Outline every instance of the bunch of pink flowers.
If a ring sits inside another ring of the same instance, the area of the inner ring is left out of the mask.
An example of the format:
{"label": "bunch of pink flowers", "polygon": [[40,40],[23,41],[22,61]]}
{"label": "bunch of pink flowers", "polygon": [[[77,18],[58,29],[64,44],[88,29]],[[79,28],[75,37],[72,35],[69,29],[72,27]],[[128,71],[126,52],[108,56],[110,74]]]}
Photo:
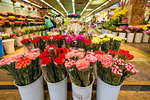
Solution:
{"label": "bunch of pink flowers", "polygon": [[97,62],[97,58],[95,57],[94,53],[90,52],[86,53],[85,51],[84,53],[84,49],[80,49],[81,48],[77,49],[70,49],[72,50],[65,55],[65,56],[67,60],[66,59],[65,66],[66,68],[70,76],[70,77],[74,84],[78,85],[79,86],[87,86],[91,84],[91,81],[90,80],[94,80],[93,79],[93,76],[92,77],[92,79],[91,78],[90,76],[92,75],[93,75],[93,71],[93,67],[96,62]]}
{"label": "bunch of pink flowers", "polygon": [[111,85],[116,85],[114,86],[118,85],[122,84],[122,83],[126,78],[130,76],[138,73],[138,72],[135,68],[135,66],[129,63],[127,64],[125,64],[125,61],[123,59],[119,58],[116,57],[118,56],[112,57],[112,55],[96,52],[95,57],[96,57],[98,61],[97,62],[97,69],[98,77],[103,81]]}
{"label": "bunch of pink flowers", "polygon": [[146,34],[150,36],[150,30],[149,30],[145,32],[147,33]]}

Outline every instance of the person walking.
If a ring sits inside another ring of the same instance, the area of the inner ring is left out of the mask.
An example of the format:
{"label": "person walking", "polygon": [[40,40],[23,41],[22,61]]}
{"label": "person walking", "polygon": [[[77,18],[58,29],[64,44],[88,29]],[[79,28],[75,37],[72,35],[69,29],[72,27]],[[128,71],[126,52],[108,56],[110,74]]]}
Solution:
{"label": "person walking", "polygon": [[48,29],[48,31],[51,31],[52,27],[54,26],[52,22],[50,21],[52,20],[47,17],[44,18],[46,18],[45,21],[46,26]]}
{"label": "person walking", "polygon": [[58,15],[55,20],[56,20],[56,27],[59,28],[60,27],[62,23],[62,18],[61,20],[60,15]]}

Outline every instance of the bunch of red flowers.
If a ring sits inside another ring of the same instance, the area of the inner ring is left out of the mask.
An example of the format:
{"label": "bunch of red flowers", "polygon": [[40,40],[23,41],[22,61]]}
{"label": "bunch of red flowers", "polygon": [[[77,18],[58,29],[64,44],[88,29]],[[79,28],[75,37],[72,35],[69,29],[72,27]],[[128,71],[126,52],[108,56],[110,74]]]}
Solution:
{"label": "bunch of red flowers", "polygon": [[42,67],[46,74],[47,78],[48,81],[53,83],[58,82],[64,79],[66,76],[67,75],[64,65],[65,59],[66,61],[65,55],[69,50],[70,49],[65,49],[61,48],[55,49],[58,47],[55,45],[49,45],[45,51],[40,54],[40,59],[42,60],[41,63]]}
{"label": "bunch of red flowers", "polygon": [[127,50],[120,49],[119,52],[113,50],[109,50],[108,53],[114,56],[117,56],[122,59],[127,60],[131,60],[135,57],[133,55],[129,54],[129,51]]}

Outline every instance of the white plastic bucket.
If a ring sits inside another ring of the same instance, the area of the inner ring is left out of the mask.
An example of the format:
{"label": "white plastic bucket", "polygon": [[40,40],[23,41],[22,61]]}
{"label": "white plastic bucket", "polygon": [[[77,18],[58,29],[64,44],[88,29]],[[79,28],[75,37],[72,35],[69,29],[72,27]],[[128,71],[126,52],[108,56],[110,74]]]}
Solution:
{"label": "white plastic bucket", "polygon": [[50,100],[67,100],[67,76],[65,79],[59,82],[55,83],[51,83],[46,80],[46,77],[45,80],[47,83],[48,88],[50,97]]}
{"label": "white plastic bucket", "polygon": [[18,46],[22,46],[24,45],[20,42],[23,40],[23,36],[19,36],[21,37],[16,37],[16,45]]}
{"label": "white plastic bucket", "polygon": [[127,42],[132,43],[133,43],[135,33],[128,33],[127,36]]}
{"label": "white plastic bucket", "polygon": [[110,85],[104,82],[98,77],[97,80],[97,93],[96,100],[117,100],[121,85],[117,86]]}
{"label": "white plastic bucket", "polygon": [[117,36],[118,34],[118,32],[112,32],[113,35]]}
{"label": "white plastic bucket", "polygon": [[149,35],[147,35],[144,31],[144,34],[142,42],[143,42],[147,43],[149,40]]}
{"label": "white plastic bucket", "polygon": [[23,39],[26,39],[30,37],[27,35],[23,35]]}
{"label": "white plastic bucket", "polygon": [[119,36],[123,38],[127,37],[126,36],[126,33],[119,33]]}
{"label": "white plastic bucket", "polygon": [[15,84],[15,86],[17,86],[21,97],[22,99],[23,100],[44,100],[44,95],[43,80],[43,74],[38,78],[40,79],[38,79],[34,82],[28,85],[24,86],[19,86]]}
{"label": "white plastic bucket", "polygon": [[12,28],[10,27],[5,27],[4,30],[5,33],[7,33],[11,34],[12,32]]}
{"label": "white plastic bucket", "polygon": [[142,39],[143,33],[136,33],[134,42],[137,43],[141,43]]}
{"label": "white plastic bucket", "polygon": [[72,81],[72,90],[73,100],[91,100],[92,94],[92,88],[94,81],[94,79],[92,83],[92,84],[86,87],[82,87],[75,85]]}
{"label": "white plastic bucket", "polygon": [[15,49],[14,47],[15,39],[5,39],[7,40],[2,40],[2,43],[4,47],[5,51],[7,54],[11,54],[14,53]]}

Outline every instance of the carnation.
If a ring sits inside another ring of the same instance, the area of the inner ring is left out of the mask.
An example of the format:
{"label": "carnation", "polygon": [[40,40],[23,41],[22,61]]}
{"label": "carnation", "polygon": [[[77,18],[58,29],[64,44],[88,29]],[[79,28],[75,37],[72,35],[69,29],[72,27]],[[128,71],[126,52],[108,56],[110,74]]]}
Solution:
{"label": "carnation", "polygon": [[77,59],[76,66],[78,70],[88,69],[86,68],[88,68],[90,64],[89,61],[88,61],[84,59],[79,59],[78,61]]}

